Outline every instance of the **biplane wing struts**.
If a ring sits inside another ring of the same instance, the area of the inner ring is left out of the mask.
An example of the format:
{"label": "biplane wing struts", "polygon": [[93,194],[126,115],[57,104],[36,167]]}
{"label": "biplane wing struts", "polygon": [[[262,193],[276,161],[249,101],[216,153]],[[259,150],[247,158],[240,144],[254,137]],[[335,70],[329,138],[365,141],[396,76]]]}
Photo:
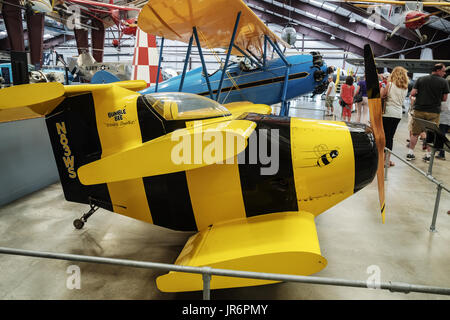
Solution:
{"label": "biplane wing struts", "polygon": [[[250,101],[269,105],[281,102],[280,115],[288,116],[289,110],[288,100],[308,92],[321,93],[326,89],[326,75],[334,70],[325,65],[319,53],[285,57],[279,45],[289,48],[290,46],[273,33],[246,5],[242,0],[233,0],[201,1],[197,0],[181,1],[168,1],[157,0],[146,3],[140,14],[138,24],[143,31],[167,39],[185,42],[188,46],[182,74],[142,91],[142,93],[183,91],[211,97],[223,104],[241,101]],[[210,49],[221,48],[226,50],[225,62],[221,64],[220,72],[208,73],[201,47]],[[187,72],[188,63],[195,40],[203,67]],[[254,69],[248,69],[242,65],[230,62],[231,53],[249,60]],[[267,50],[269,46],[278,54],[279,58],[268,61]],[[161,64],[163,50],[161,46],[159,65]]]}

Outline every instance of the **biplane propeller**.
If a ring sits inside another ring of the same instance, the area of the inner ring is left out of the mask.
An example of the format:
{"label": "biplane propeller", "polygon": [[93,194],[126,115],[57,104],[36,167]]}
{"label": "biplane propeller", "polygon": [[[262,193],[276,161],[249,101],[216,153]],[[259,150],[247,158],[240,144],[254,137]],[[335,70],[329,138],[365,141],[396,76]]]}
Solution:
{"label": "biplane propeller", "polygon": [[[363,124],[307,119],[272,115],[270,106],[243,101],[223,105],[213,99],[183,92],[161,92],[142,94],[135,92],[146,87],[146,81],[125,81],[106,84],[64,86],[58,83],[21,85],[0,90],[0,122],[44,116],[66,200],[90,205],[90,211],[73,224],[80,229],[98,207],[149,223],[176,230],[194,231],[174,264],[261,272],[308,275],[320,272],[328,263],[321,253],[315,223],[315,217],[368,185],[377,173],[383,172],[383,138],[377,73],[370,47],[366,46],[365,55],[372,128]],[[202,290],[202,275],[170,272],[156,279],[159,290],[169,292]],[[215,289],[269,284],[275,281],[212,276],[210,288]],[[384,204],[383,181],[379,176],[380,203]],[[256,49],[262,49],[262,42],[253,42]],[[219,3],[230,5],[236,2],[228,0]]]}

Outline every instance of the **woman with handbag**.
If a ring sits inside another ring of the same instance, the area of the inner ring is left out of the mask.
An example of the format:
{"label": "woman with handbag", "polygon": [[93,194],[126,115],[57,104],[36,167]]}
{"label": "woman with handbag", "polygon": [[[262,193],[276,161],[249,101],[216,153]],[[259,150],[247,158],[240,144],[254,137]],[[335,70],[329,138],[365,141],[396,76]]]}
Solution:
{"label": "woman with handbag", "polygon": [[339,102],[342,107],[342,120],[350,122],[353,102],[355,88],[353,85],[354,80],[352,76],[347,76],[345,82],[346,83],[341,86],[340,96],[340,100]]}
{"label": "woman with handbag", "polygon": [[[385,107],[383,114],[383,125],[386,141],[386,147],[391,150],[393,146],[393,139],[398,125],[402,117],[402,107],[408,92],[408,84],[409,80],[406,69],[402,67],[395,67],[389,77],[386,86],[381,89],[381,98],[384,99]],[[390,153],[386,152],[385,155],[385,161],[386,165],[392,166],[396,165],[390,160]]]}

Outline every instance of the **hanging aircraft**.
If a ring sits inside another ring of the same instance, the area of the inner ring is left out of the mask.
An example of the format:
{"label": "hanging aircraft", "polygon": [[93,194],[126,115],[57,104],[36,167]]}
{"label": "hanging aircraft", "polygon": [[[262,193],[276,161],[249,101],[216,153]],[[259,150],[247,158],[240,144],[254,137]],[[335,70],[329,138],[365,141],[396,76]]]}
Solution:
{"label": "hanging aircraft", "polygon": [[[137,24],[144,32],[172,40],[177,40],[188,44],[183,73],[160,84],[156,84],[141,92],[142,93],[182,91],[207,96],[222,103],[245,101],[268,104],[282,103],[280,115],[287,115],[289,107],[288,100],[310,92],[321,93],[327,88],[326,76],[334,71],[334,67],[327,67],[319,53],[299,54],[285,57],[279,45],[289,48],[290,45],[278,38],[241,0],[231,1],[229,5],[216,8],[218,1],[175,1],[153,0],[144,5]],[[203,56],[202,48],[225,48],[227,53],[224,63],[220,62],[222,68],[212,73],[208,72]],[[194,40],[202,63],[202,67],[186,72],[189,59]],[[231,34],[223,33],[220,28],[215,27],[215,23],[228,26]],[[269,60],[269,46],[275,51],[280,58]],[[230,62],[231,54],[242,57],[240,62]],[[214,12],[213,21],[203,14],[205,12]],[[163,55],[164,41],[162,41],[160,59]],[[190,12],[189,5],[200,9]]]}
{"label": "hanging aircraft", "polygon": [[[379,68],[384,68],[393,69],[398,66],[404,67],[406,69],[411,73],[430,73],[433,67],[438,63],[442,63],[447,66],[450,65],[450,60],[435,60],[415,59],[381,58],[375,58],[375,62]],[[362,67],[364,66],[364,58],[346,58],[345,61],[355,66]]]}
{"label": "hanging aircraft", "polygon": [[132,64],[125,62],[97,62],[89,52],[85,52],[77,56],[68,58],[68,67],[71,74],[75,77],[79,76],[82,80],[82,82],[90,82],[94,75],[99,71],[106,71],[113,75],[118,81],[128,80],[131,79],[132,73]]}
{"label": "hanging aircraft", "polygon": [[[384,223],[384,175],[383,164],[384,138],[378,77],[370,46],[365,46],[365,67],[372,128],[362,124],[306,119],[272,115],[270,106],[246,101],[223,104],[206,97],[183,92],[161,92],[142,94],[135,92],[148,86],[145,81],[125,81],[106,84],[65,86],[58,83],[43,83],[16,86],[0,90],[0,121],[9,121],[44,115],[66,200],[90,205],[90,210],[73,224],[80,229],[99,207],[130,217],[171,229],[197,232],[187,242],[175,263],[181,265],[303,275],[310,275],[323,269],[328,262],[321,254],[314,220],[316,216],[368,185],[377,173],[381,214]],[[257,17],[243,11],[239,0],[215,0],[214,11],[203,11],[207,21],[217,22],[200,27],[203,33],[216,29],[219,20],[223,37],[233,44],[235,20],[227,24],[219,19],[229,10],[236,14],[243,26],[253,25],[254,32],[241,33],[236,38],[241,47],[261,52],[265,41],[255,41],[270,33]],[[202,290],[202,275],[170,272],[157,278],[158,289],[169,292]],[[275,281],[212,276],[211,289],[261,285]],[[191,6],[199,11],[206,8]],[[181,6],[185,1],[174,1]]]}
{"label": "hanging aircraft", "polygon": [[117,36],[112,32],[111,32],[114,37],[112,42],[113,46],[120,49],[121,42],[124,35],[136,35],[137,25],[137,15],[140,10],[140,8],[128,6],[115,5],[112,0],[108,3],[86,0],[64,0],[65,2],[79,5],[82,9],[81,12],[94,19],[100,20],[104,23],[106,28],[115,25],[117,28]]}
{"label": "hanging aircraft", "polygon": [[327,0],[327,2],[343,2],[350,3],[356,6],[361,6],[366,7],[368,6],[360,3],[368,3],[372,6],[373,4],[378,5],[384,4],[391,5],[391,9],[386,17],[388,21],[390,21],[396,24],[396,26],[392,32],[386,34],[386,40],[390,40],[400,28],[405,28],[415,33],[418,37],[421,43],[428,41],[427,40],[427,35],[421,35],[420,28],[429,23],[433,22],[432,17],[442,13],[441,11],[437,11],[429,13],[423,11],[423,6],[442,7],[450,6],[450,2],[405,1],[387,0]]}

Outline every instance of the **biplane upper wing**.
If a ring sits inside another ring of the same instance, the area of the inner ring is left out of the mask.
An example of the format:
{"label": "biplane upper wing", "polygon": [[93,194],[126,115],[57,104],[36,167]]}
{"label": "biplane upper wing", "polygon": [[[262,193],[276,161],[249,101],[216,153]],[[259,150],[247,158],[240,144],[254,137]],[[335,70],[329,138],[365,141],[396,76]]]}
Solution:
{"label": "biplane upper wing", "polygon": [[[280,212],[229,221],[211,226],[193,235],[187,242],[174,264],[185,266],[201,267],[208,266],[214,268],[258,272],[278,273],[294,275],[309,275],[320,271],[327,265],[327,261],[321,254],[314,218],[314,214],[304,211],[299,212]],[[157,287],[164,292],[170,292],[202,290],[203,286],[202,275],[176,272],[172,271],[157,278]],[[212,276],[211,283],[211,289],[227,288],[268,284],[277,281],[217,276]]]}
{"label": "biplane upper wing", "polygon": [[242,0],[211,0],[207,1],[201,0],[151,0],[143,7],[138,19],[138,26],[147,33],[156,35],[167,39],[176,40],[188,43],[193,31],[193,27],[197,28],[200,35],[201,46],[207,48],[228,48],[238,13],[241,13],[234,44],[243,50],[247,50],[259,57],[263,56],[264,35],[286,47],[291,47],[277,37],[247,6]]}

